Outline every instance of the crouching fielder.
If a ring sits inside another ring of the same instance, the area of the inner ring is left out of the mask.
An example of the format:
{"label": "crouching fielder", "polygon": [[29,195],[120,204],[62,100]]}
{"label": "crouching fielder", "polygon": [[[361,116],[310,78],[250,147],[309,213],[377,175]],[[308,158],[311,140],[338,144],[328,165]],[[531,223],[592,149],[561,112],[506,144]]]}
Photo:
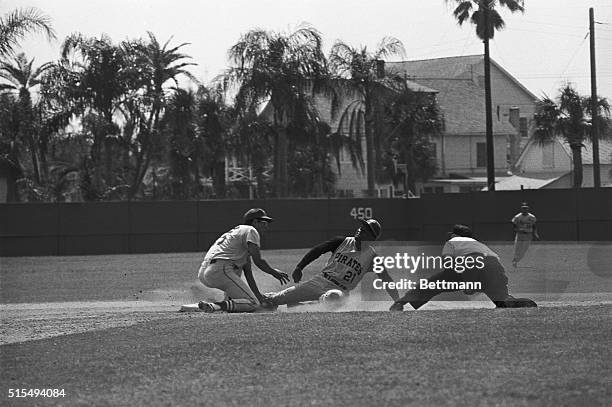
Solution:
{"label": "crouching fielder", "polygon": [[[198,278],[205,286],[222,290],[226,295],[226,300],[213,303],[201,301],[196,304],[183,305],[179,311],[188,312],[196,311],[205,312],[223,311],[230,312],[253,312],[260,308],[263,297],[259,291],[253,276],[251,265],[251,259],[262,271],[273,276],[283,284],[290,280],[287,274],[271,267],[261,256],[260,249],[260,232],[267,230],[269,224],[273,219],[269,217],[263,209],[253,208],[245,213],[242,224],[235,227],[218,238],[208,251],[202,263],[198,273]],[[246,278],[246,283],[240,278],[243,270]]]}
{"label": "crouching fielder", "polygon": [[[533,307],[537,306],[535,302],[526,298],[516,298],[508,294],[508,280],[502,265],[497,254],[484,244],[474,239],[470,228],[464,225],[455,225],[442,251],[443,256],[474,258],[481,257],[484,266],[480,269],[465,270],[461,274],[452,269],[446,269],[428,278],[427,283],[435,283],[436,288],[419,288],[410,290],[400,299],[395,301],[390,308],[391,311],[402,311],[405,304],[409,303],[414,309],[420,308],[435,296],[443,292],[460,291],[454,288],[450,289],[437,288],[437,282],[477,282],[481,284],[482,290],[498,308],[510,308]],[[477,291],[466,291],[466,294],[472,294]]]}
{"label": "crouching fielder", "polygon": [[[361,220],[361,224],[353,236],[345,237],[337,237],[313,247],[297,265],[292,275],[294,282],[299,284],[279,292],[266,294],[266,302],[272,305],[294,304],[300,302],[317,300],[324,294],[331,290],[340,290],[345,296],[356,287],[366,273],[372,271],[374,258],[377,254],[370,245],[365,246],[364,242],[377,240],[381,233],[381,226],[375,219]],[[302,270],[309,264],[326,252],[333,252],[320,274],[305,282],[300,282],[302,275]],[[384,269],[379,275],[382,280],[389,282],[394,281]],[[395,300],[399,299],[399,295],[396,289],[386,289],[390,296]]]}

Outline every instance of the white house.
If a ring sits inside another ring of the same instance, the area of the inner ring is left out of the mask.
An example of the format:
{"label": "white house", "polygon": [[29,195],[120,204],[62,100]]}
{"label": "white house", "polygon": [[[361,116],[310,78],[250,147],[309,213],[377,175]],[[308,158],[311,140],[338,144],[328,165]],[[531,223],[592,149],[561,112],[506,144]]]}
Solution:
{"label": "white house", "polygon": [[[559,136],[553,141],[543,145],[531,138],[517,161],[515,174],[524,177],[555,180],[547,184],[542,188],[571,188],[573,181],[572,173],[573,167],[572,152],[569,145]],[[612,186],[612,140],[599,140],[600,176],[602,186]],[[583,174],[583,182],[582,187],[593,187],[593,147],[591,141],[585,141],[582,150]]]}

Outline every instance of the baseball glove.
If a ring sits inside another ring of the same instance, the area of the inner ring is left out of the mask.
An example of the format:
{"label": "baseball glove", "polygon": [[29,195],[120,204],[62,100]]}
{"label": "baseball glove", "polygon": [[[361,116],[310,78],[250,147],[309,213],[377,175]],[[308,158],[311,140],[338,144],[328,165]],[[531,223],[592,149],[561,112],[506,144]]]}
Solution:
{"label": "baseball glove", "polygon": [[399,302],[394,302],[389,309],[389,311],[403,311],[404,305],[403,303]]}

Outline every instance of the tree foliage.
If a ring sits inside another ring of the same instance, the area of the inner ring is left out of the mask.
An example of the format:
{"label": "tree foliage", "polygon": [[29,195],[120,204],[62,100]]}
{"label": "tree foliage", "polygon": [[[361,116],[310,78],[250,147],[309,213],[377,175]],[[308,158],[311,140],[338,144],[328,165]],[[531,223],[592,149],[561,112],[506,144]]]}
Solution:
{"label": "tree foliage", "polygon": [[[547,96],[537,103],[536,107],[534,136],[539,143],[545,144],[553,141],[555,137],[561,136],[570,147],[572,152],[573,170],[573,188],[581,188],[583,180],[582,151],[585,140],[591,139],[591,104],[590,98],[583,97],[575,90],[571,84],[567,84],[559,90],[559,95],[554,100]],[[601,125],[598,137],[606,136],[609,123],[610,107],[608,101],[604,98],[600,98],[597,104],[599,110],[598,115],[598,120]]]}
{"label": "tree foliage", "polygon": [[400,89],[402,78],[395,75],[391,76],[386,75],[384,71],[384,62],[380,59],[396,55],[404,55],[405,51],[402,43],[393,37],[384,37],[373,52],[366,47],[355,48],[342,41],[336,41],[332,47],[329,59],[331,70],[336,79],[334,83],[340,88],[339,95],[352,101],[341,111],[337,132],[341,135],[347,136],[352,143],[348,143],[351,157],[361,154],[361,140],[365,137],[366,160],[367,166],[366,173],[369,196],[374,196],[375,184],[378,175],[376,171],[381,159],[381,145],[382,107],[385,99],[390,93]]}
{"label": "tree foliage", "polygon": [[29,33],[38,32],[42,32],[46,35],[48,39],[55,39],[55,32],[52,27],[50,18],[35,7],[15,9],[0,17],[0,57],[6,57],[11,56],[19,45],[19,42],[25,38]]}

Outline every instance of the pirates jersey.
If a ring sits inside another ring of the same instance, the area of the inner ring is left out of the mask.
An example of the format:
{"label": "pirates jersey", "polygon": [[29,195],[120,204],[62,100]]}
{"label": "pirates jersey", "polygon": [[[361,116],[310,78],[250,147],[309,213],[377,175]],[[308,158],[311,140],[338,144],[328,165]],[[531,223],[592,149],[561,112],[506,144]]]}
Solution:
{"label": "pirates jersey", "polygon": [[345,290],[352,290],[358,284],[366,273],[372,270],[373,259],[377,254],[371,246],[361,251],[357,250],[355,239],[354,237],[346,237],[342,243],[335,249],[322,270],[323,275],[327,278],[335,280],[342,285]]}

